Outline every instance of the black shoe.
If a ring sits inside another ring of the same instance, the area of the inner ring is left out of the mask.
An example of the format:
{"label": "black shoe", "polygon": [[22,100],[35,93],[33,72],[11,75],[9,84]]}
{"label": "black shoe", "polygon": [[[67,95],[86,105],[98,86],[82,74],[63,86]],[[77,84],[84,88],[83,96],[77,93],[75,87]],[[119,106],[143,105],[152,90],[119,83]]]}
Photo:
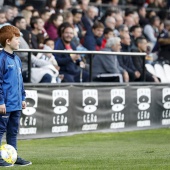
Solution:
{"label": "black shoe", "polygon": [[26,166],[33,164],[31,163],[33,162],[27,161],[25,160],[19,157],[18,157],[15,163],[15,165]]}
{"label": "black shoe", "polygon": [[10,167],[14,166],[14,165],[6,162],[2,159],[0,157],[0,167]]}

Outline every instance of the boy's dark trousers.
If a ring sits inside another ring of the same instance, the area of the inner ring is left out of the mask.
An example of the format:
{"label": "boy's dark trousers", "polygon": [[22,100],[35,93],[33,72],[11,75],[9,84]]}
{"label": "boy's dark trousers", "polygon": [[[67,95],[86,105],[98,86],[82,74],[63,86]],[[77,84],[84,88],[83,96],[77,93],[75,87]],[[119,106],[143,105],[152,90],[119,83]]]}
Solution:
{"label": "boy's dark trousers", "polygon": [[6,131],[6,138],[7,144],[12,145],[17,151],[17,136],[19,125],[19,118],[20,120],[21,111],[12,111],[14,112],[9,112],[5,114],[0,113],[0,146],[1,144],[3,135]]}

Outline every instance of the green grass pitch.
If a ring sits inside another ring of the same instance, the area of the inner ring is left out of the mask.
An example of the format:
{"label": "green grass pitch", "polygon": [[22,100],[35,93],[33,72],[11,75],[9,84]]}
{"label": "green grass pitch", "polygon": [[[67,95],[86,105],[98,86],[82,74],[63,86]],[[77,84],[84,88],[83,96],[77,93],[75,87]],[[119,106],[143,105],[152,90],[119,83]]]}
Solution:
{"label": "green grass pitch", "polygon": [[130,132],[102,133],[92,133],[76,135],[64,137],[51,138],[45,139],[23,140],[19,140],[18,144],[19,152],[18,150],[20,156],[33,162],[33,165],[24,167],[15,166],[9,169],[24,170],[90,170],[170,170],[170,129],[166,129],[146,130]]}

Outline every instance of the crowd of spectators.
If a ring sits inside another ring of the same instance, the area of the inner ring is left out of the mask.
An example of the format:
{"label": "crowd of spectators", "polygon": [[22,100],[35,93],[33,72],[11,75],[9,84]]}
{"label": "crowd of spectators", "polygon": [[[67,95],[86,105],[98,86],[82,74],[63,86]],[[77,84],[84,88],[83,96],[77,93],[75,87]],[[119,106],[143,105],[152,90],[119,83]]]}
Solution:
{"label": "crowd of spectators", "polygon": [[[170,64],[170,16],[168,12],[170,5],[170,0],[83,0],[5,0],[0,2],[0,28],[10,24],[15,26],[21,31],[21,39],[20,48],[27,49],[62,50],[100,51],[129,52],[147,52],[146,63],[152,64],[158,62]],[[89,82],[89,55],[70,54],[34,53],[31,55],[32,71],[31,82],[35,83],[54,82],[52,83],[69,82]],[[114,74],[118,74],[122,76],[124,82],[143,81],[143,57],[122,56],[108,55],[95,55],[93,59],[93,81],[106,81],[101,79],[99,75],[107,73]],[[24,82],[28,82],[28,54],[23,52],[17,52],[23,64],[23,72]],[[160,82],[157,77],[146,70],[146,81],[153,82]],[[109,81],[117,81],[117,78],[108,80]]]}

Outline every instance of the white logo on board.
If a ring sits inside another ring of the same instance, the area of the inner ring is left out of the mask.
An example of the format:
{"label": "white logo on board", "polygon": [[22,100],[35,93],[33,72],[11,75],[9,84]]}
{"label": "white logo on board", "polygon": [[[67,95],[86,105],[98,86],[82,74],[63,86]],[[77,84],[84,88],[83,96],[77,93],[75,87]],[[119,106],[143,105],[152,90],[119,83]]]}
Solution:
{"label": "white logo on board", "polygon": [[97,110],[98,102],[98,91],[95,89],[85,89],[87,90],[83,90],[83,101],[84,111],[87,113],[92,113],[96,111]]}
{"label": "white logo on board", "polygon": [[36,110],[38,103],[38,98],[37,91],[35,90],[25,90],[26,94],[26,100],[25,98],[27,106],[25,110],[24,108],[22,112],[23,114],[28,116],[29,115],[33,115],[36,111]]}
{"label": "white logo on board", "polygon": [[69,91],[67,90],[53,90],[52,95],[53,100],[52,107],[54,107],[54,113],[58,114],[62,114],[67,112],[69,104]]}
{"label": "white logo on board", "polygon": [[137,99],[138,109],[141,110],[145,110],[149,109],[151,101],[151,90],[148,88],[139,88],[141,89],[137,89]]}
{"label": "white logo on board", "polygon": [[116,112],[121,111],[124,109],[125,105],[125,89],[112,89],[111,92],[111,100],[112,110]]}
{"label": "white logo on board", "polygon": [[162,93],[162,99],[163,107],[166,109],[170,109],[170,88],[163,88]]}

